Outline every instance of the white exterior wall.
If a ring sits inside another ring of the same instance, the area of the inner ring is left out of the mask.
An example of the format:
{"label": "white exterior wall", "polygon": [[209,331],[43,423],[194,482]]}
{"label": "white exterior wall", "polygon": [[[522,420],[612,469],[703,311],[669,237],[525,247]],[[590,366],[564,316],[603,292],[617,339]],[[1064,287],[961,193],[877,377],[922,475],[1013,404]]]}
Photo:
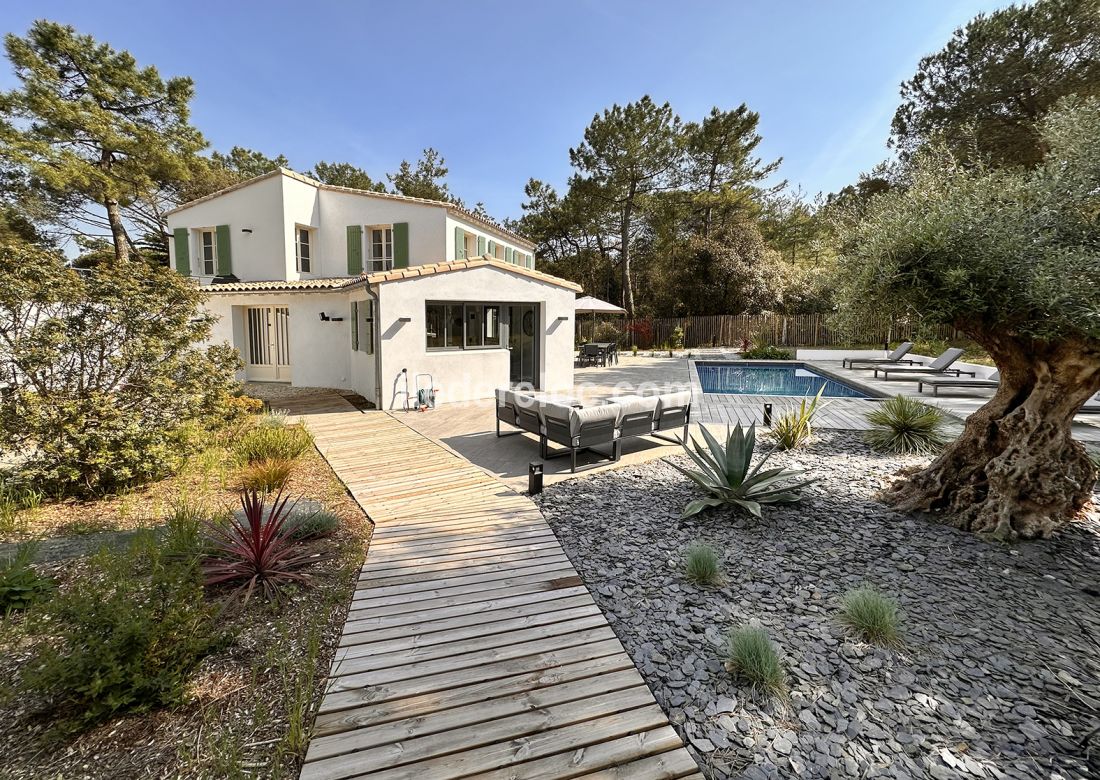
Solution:
{"label": "white exterior wall", "polygon": [[[409,226],[409,265],[439,262],[444,259],[440,254],[444,246],[444,232],[446,221],[445,207],[392,200],[323,189],[319,191],[321,223],[319,237],[326,276],[347,276],[347,227],[351,225],[370,226],[407,222]],[[364,265],[368,259],[364,246]]]}
{"label": "white exterior wall", "polygon": [[[191,231],[196,228],[229,225],[233,274],[243,281],[273,280],[285,278],[285,244],[283,224],[283,176],[273,176],[169,215],[167,220],[170,233],[177,228],[188,228],[192,275],[206,285],[212,277],[199,276],[196,241]],[[170,242],[171,267],[176,268],[174,240]],[[294,258],[292,252],[290,262],[293,268]],[[243,233],[247,227],[253,233]]]}
{"label": "white exterior wall", "polygon": [[455,227],[461,227],[466,233],[472,233],[485,238],[487,247],[490,240],[495,243],[530,256],[534,258],[534,250],[511,239],[505,238],[499,233],[489,230],[485,226],[471,220],[466,220],[450,212],[447,216],[446,233],[446,243],[445,256],[438,259],[445,260],[452,260],[456,258],[455,249]]}
{"label": "white exterior wall", "polygon": [[[407,369],[410,391],[415,393],[414,376],[421,373],[432,373],[435,387],[440,388],[438,402],[444,403],[490,398],[496,388],[508,386],[510,368],[509,353],[505,346],[499,348],[428,351],[426,341],[426,302],[539,303],[539,366],[540,388],[549,391],[567,391],[573,387],[573,324],[575,295],[572,290],[493,268],[482,267],[379,284],[380,307],[376,323],[381,343],[381,374],[382,408],[400,407],[401,401],[393,392],[404,389],[401,368]],[[410,322],[401,322],[400,317],[408,317]]]}
{"label": "white exterior wall", "polygon": [[[349,298],[347,293],[300,292],[296,293],[263,293],[213,294],[208,296],[205,308],[220,319],[213,326],[210,343],[228,342],[241,352],[242,359],[246,359],[247,342],[244,309],[250,306],[286,306],[289,311],[289,348],[291,367],[291,385],[296,386],[362,390],[354,385],[351,361],[351,327]],[[342,321],[321,321],[319,314],[323,311],[330,317],[343,317]],[[242,371],[237,378],[246,379],[246,372]]]}
{"label": "white exterior wall", "polygon": [[[282,278],[292,280],[342,276],[346,276],[346,259],[342,266],[338,266],[326,255],[319,235],[321,222],[319,190],[315,187],[287,176],[279,176],[282,183],[282,202],[283,264],[281,268]],[[300,273],[297,269],[296,227],[300,226],[315,228],[310,273]]]}

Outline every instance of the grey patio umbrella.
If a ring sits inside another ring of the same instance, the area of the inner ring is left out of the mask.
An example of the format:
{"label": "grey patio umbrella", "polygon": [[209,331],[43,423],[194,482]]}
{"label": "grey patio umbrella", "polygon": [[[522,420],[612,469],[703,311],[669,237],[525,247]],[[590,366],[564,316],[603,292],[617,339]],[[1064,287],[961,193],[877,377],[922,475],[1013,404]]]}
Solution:
{"label": "grey patio umbrella", "polygon": [[596,298],[591,296],[583,296],[577,298],[575,302],[575,315],[592,314],[592,330],[590,338],[594,338],[595,323],[597,314],[626,315],[626,310],[616,305]]}

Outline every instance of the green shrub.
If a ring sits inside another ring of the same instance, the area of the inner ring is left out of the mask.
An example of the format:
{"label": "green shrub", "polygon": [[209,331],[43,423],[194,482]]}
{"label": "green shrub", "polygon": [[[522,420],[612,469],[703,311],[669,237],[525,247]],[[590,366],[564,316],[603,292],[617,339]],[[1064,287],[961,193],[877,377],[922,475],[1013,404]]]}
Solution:
{"label": "green shrub", "polygon": [[685,575],[690,581],[699,585],[718,585],[722,580],[722,573],[719,555],[713,547],[705,543],[697,542],[687,547],[685,554]]}
{"label": "green shrub", "polygon": [[52,698],[66,728],[87,725],[121,712],[136,711],[182,703],[189,676],[202,659],[224,641],[218,631],[213,607],[205,602],[199,570],[187,530],[171,523],[166,538],[159,543],[152,532],[141,533],[122,551],[103,550],[89,560],[87,569],[78,579],[41,606],[28,612],[29,635],[38,637],[31,660],[24,669],[23,683],[34,691]]}
{"label": "green shrub", "polygon": [[755,467],[751,467],[755,443],[755,424],[746,433],[740,424],[732,429],[728,428],[725,444],[720,443],[704,426],[700,426],[706,447],[692,437],[682,446],[697,466],[698,470],[683,468],[671,461],[667,462],[709,493],[711,498],[692,500],[684,508],[682,518],[690,517],[707,508],[730,505],[744,509],[759,518],[761,504],[792,503],[801,500],[801,489],[815,480],[794,481],[803,471],[780,468],[761,471],[771,453],[760,459]]}
{"label": "green shrub", "polygon": [[742,359],[759,360],[791,360],[795,358],[792,351],[769,345],[763,345],[754,347],[741,353]]}
{"label": "green shrub", "polygon": [[236,451],[241,459],[250,464],[266,460],[278,460],[291,461],[299,457],[312,446],[312,436],[305,428],[298,426],[260,426],[245,432],[237,443]]}
{"label": "green shrub", "polygon": [[88,275],[79,275],[52,253],[32,247],[6,248],[12,252],[0,265],[0,329],[6,358],[0,362],[0,382],[10,386],[0,407],[0,456],[29,455],[19,466],[19,475],[49,494],[96,495],[172,474],[196,440],[185,429],[190,425],[208,429],[222,424],[237,382],[233,379],[241,359],[229,345],[205,346],[214,318],[202,310],[203,291],[171,269],[147,263],[105,263]]}
{"label": "green shrub", "polygon": [[296,518],[289,523],[290,527],[289,534],[293,539],[304,540],[325,537],[334,533],[341,523],[340,516],[325,510],[321,510],[316,512]]}
{"label": "green shrub", "polygon": [[258,423],[259,427],[276,428],[286,427],[288,414],[285,410],[273,410],[265,413],[260,416]]}
{"label": "green shrub", "polygon": [[810,439],[812,435],[812,420],[817,410],[824,389],[824,385],[816,396],[807,405],[807,399],[803,398],[797,410],[792,410],[779,416],[773,425],[773,431],[779,449],[786,450],[797,448]]}
{"label": "green shrub", "polygon": [[908,397],[900,395],[884,401],[877,408],[866,415],[866,420],[874,426],[865,433],[866,440],[874,450],[896,454],[931,454],[937,452],[947,443],[948,439],[944,432],[945,422],[944,416],[938,409]]}
{"label": "green shrub", "polygon": [[294,467],[294,461],[282,459],[266,459],[250,463],[241,468],[239,475],[239,487],[243,490],[255,490],[267,493],[279,491],[283,489],[288,481]]}
{"label": "green shrub", "polygon": [[685,341],[685,334],[683,328],[678,325],[672,331],[669,342],[671,349],[683,349]]}
{"label": "green shrub", "polygon": [[54,588],[53,581],[38,574],[32,564],[39,545],[35,542],[26,542],[18,546],[12,559],[0,565],[0,613],[7,615],[14,611],[26,609]]}
{"label": "green shrub", "polygon": [[744,679],[754,686],[774,695],[783,695],[787,688],[787,679],[776,648],[764,629],[755,627],[739,627],[732,630],[727,634],[723,651],[727,669],[737,676]]}
{"label": "green shrub", "polygon": [[841,620],[867,641],[888,646],[895,646],[900,644],[898,628],[901,621],[896,601],[884,595],[871,586],[865,586],[847,592],[842,599]]}
{"label": "green shrub", "polygon": [[597,323],[594,329],[592,341],[597,342],[605,342],[609,343],[620,344],[624,334],[614,323],[605,320]]}

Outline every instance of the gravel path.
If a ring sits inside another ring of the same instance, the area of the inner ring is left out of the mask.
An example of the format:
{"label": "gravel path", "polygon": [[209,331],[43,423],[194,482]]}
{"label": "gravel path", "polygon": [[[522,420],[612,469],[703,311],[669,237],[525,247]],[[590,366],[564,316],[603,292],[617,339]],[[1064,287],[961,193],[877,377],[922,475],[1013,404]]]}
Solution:
{"label": "gravel path", "polygon": [[[660,461],[565,482],[548,489],[539,499],[548,520],[671,719],[710,777],[917,777],[1100,778],[1100,735],[1087,736],[1100,727],[1100,517],[1075,524],[1055,539],[1005,546],[885,508],[872,497],[899,468],[922,461],[874,455],[854,433],[826,432],[809,449],[774,456],[775,464],[796,462],[821,478],[798,506],[765,508],[762,521],[723,509],[679,522],[680,508],[698,493],[686,478]],[[762,624],[778,645],[791,683],[787,702],[771,701],[728,675],[717,652],[723,635],[732,625]],[[896,597],[904,613],[902,650],[887,650],[855,641],[837,621],[838,601],[845,591],[867,582]],[[722,551],[727,583],[717,589],[692,586],[681,574],[681,549],[694,540],[706,540]]]}

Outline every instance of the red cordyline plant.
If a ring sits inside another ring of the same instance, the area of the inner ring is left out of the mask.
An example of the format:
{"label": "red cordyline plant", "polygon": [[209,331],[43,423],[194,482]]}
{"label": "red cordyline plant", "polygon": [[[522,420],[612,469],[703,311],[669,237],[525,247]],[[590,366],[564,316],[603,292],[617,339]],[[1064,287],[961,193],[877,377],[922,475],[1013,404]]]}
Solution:
{"label": "red cordyline plant", "polygon": [[291,537],[290,514],[286,507],[289,497],[283,498],[280,493],[275,496],[269,512],[265,514],[265,499],[257,490],[247,490],[240,495],[244,518],[231,517],[227,525],[206,521],[207,538],[215,552],[203,563],[203,570],[207,587],[234,583],[246,602],[257,586],[261,587],[266,598],[277,599],[286,585],[293,583],[307,584],[311,578],[300,570],[320,557],[304,548],[301,542]]}

